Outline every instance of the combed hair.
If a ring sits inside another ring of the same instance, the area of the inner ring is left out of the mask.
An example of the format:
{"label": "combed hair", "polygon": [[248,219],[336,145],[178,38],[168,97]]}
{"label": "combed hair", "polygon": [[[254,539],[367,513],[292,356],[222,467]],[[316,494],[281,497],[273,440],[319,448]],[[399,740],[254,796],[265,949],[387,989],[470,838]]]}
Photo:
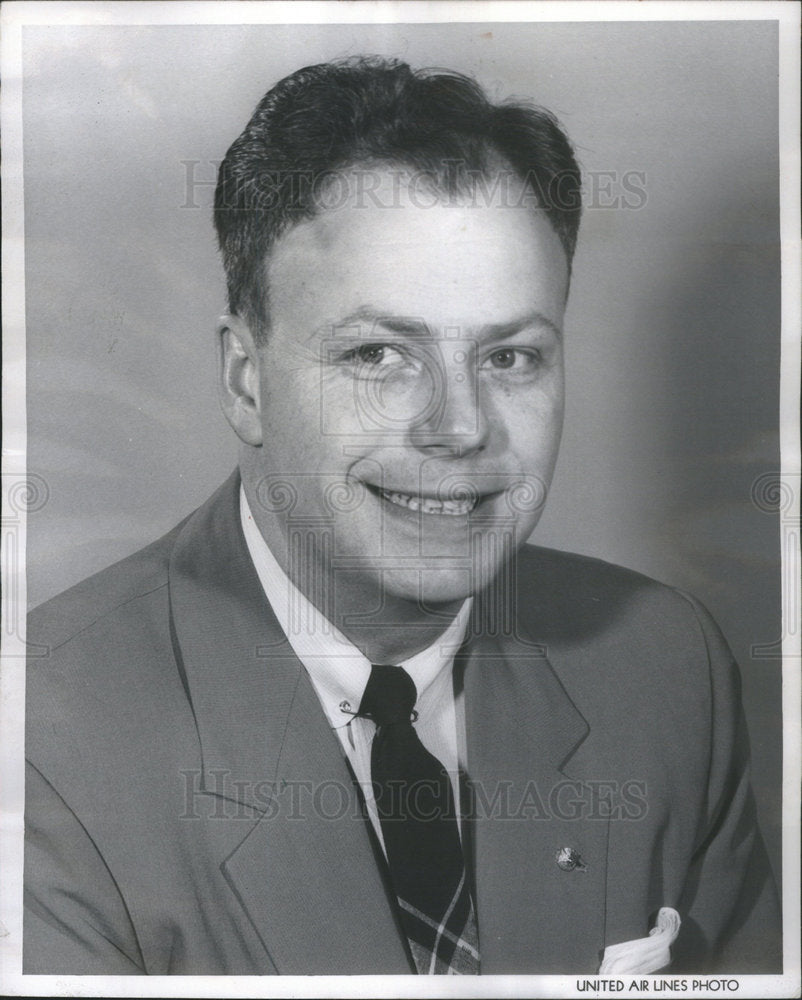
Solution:
{"label": "combed hair", "polygon": [[268,324],[267,259],[275,241],[290,227],[321,212],[321,190],[339,171],[362,166],[407,167],[426,178],[435,191],[450,195],[466,192],[479,176],[487,179],[506,166],[531,190],[561,241],[570,268],[576,243],[581,211],[580,174],[570,142],[552,114],[543,109],[516,102],[491,103],[477,82],[457,72],[428,69],[414,71],[403,62],[375,57],[359,57],[302,68],[279,82],[260,101],[244,131],[231,145],[220,167],[215,197],[214,220],[226,274],[230,312],[243,316],[261,342]]}

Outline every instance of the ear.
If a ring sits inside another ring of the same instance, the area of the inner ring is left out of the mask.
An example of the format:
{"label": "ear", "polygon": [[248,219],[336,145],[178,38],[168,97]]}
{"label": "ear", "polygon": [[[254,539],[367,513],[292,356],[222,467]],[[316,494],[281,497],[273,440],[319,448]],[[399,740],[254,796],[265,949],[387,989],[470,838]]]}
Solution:
{"label": "ear", "polygon": [[237,435],[245,443],[257,447],[262,445],[261,409],[260,404],[260,367],[259,350],[249,327],[239,316],[228,314],[221,317],[217,324],[218,346],[218,386],[221,406],[228,421]]}

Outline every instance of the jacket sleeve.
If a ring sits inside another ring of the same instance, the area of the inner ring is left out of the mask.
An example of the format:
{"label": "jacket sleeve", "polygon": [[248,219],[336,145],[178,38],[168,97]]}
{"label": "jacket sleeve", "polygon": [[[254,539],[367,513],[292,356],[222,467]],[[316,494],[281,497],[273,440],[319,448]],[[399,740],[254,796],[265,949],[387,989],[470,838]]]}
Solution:
{"label": "jacket sleeve", "polygon": [[780,914],[775,884],[758,825],[749,772],[749,742],[741,700],[740,674],[724,638],[708,613],[695,599],[683,595],[691,602],[708,648],[712,704],[710,759],[706,806],[697,834],[695,850],[680,905],[682,926],[673,950],[672,971],[741,974],[782,972],[782,943]]}
{"label": "jacket sleeve", "polygon": [[88,833],[63,799],[35,767],[26,763],[25,895],[23,947],[23,974],[105,975],[127,975],[146,974],[134,928],[122,897],[112,875]]}

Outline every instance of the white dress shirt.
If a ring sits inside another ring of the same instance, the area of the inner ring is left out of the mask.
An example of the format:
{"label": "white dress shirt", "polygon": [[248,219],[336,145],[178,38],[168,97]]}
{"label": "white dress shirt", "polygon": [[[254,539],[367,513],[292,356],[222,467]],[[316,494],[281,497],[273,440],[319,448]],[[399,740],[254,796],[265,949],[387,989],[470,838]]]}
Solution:
{"label": "white dress shirt", "polygon": [[[325,714],[338,737],[363,792],[369,817],[380,842],[384,846],[370,778],[371,745],[376,726],[370,719],[355,717],[371,671],[371,663],[293,584],[281,567],[265,541],[253,518],[244,490],[240,487],[240,514],[246,543],[263,589],[280,625],[299,660],[308,672]],[[454,693],[452,674],[454,657],[463,641],[472,602],[469,596],[442,636],[426,649],[399,663],[412,677],[417,690],[415,729],[424,746],[441,762],[450,776],[459,815],[459,768],[464,763],[462,750],[463,706]]]}

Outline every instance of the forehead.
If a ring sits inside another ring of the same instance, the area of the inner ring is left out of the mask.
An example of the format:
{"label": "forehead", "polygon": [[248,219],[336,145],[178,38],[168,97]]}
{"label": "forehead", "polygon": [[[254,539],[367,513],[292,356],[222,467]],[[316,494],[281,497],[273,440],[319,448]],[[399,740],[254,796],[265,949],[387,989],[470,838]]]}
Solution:
{"label": "forehead", "polygon": [[563,248],[545,213],[531,205],[531,199],[521,197],[522,186],[508,188],[505,197],[440,196],[427,187],[414,187],[389,170],[346,173],[346,185],[332,190],[329,209],[289,230],[275,244],[268,267],[271,326],[288,317],[302,325],[334,323],[364,302],[389,315],[421,318],[431,326],[457,325],[465,328],[512,319],[527,312],[538,311],[560,326],[567,291],[568,269]]}

